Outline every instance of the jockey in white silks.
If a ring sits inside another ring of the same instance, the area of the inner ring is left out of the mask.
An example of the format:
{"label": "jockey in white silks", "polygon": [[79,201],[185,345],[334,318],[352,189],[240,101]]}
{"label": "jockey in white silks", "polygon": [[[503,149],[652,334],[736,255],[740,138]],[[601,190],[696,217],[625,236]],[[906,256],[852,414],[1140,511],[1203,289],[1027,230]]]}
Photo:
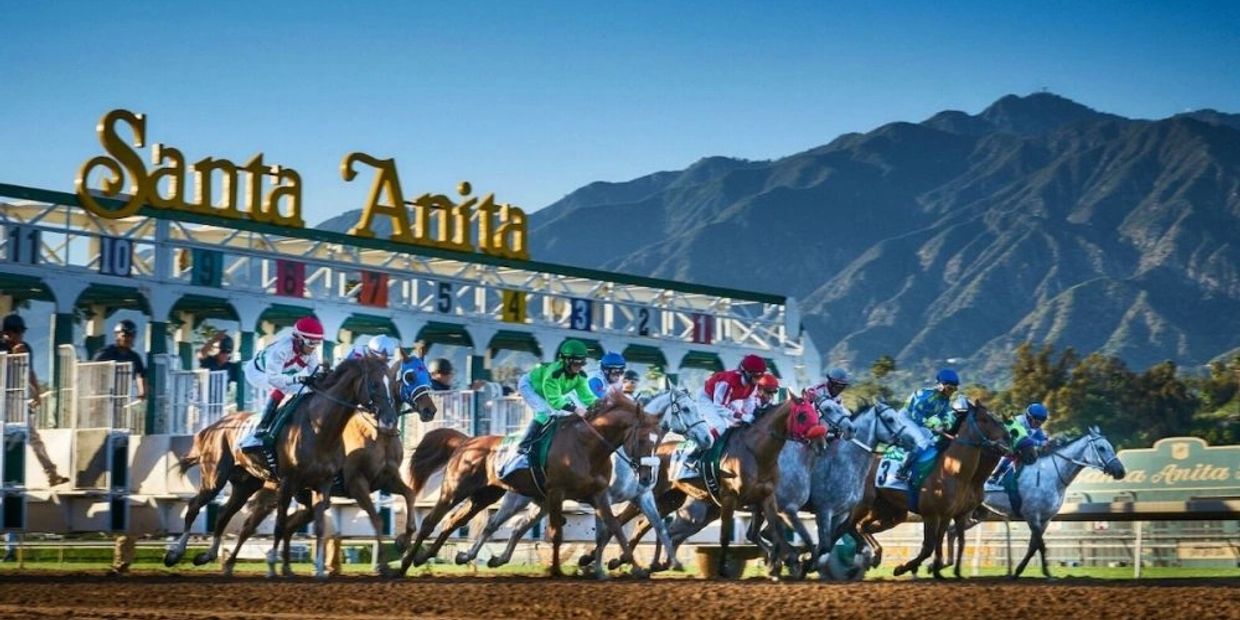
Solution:
{"label": "jockey in white silks", "polygon": [[399,353],[400,344],[395,338],[385,335],[380,335],[372,338],[364,345],[354,345],[345,359],[360,359],[368,357],[372,357],[381,359],[390,366],[400,361],[401,357]]}
{"label": "jockey in white silks", "polygon": [[241,440],[238,446],[245,453],[262,454],[264,445],[270,442],[270,428],[275,419],[275,414],[284,397],[295,389],[297,385],[316,371],[322,363],[318,350],[324,338],[323,325],[311,315],[298,320],[291,331],[280,336],[243,365],[245,377],[248,383],[260,391],[268,391],[268,403],[255,431]]}

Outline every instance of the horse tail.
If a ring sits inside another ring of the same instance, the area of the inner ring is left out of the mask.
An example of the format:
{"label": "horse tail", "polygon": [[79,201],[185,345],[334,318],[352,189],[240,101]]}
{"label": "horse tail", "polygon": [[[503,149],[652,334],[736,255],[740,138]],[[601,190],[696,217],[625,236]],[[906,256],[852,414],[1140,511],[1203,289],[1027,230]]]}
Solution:
{"label": "horse tail", "polygon": [[412,482],[412,489],[415,494],[420,493],[430,476],[440,469],[444,467],[456,449],[471,438],[467,435],[451,428],[440,428],[428,432],[415,448],[411,459],[410,470]]}
{"label": "horse tail", "polygon": [[199,465],[201,461],[201,455],[199,449],[199,439],[195,436],[190,452],[186,455],[178,459],[177,466],[180,474],[184,475],[192,468]]}

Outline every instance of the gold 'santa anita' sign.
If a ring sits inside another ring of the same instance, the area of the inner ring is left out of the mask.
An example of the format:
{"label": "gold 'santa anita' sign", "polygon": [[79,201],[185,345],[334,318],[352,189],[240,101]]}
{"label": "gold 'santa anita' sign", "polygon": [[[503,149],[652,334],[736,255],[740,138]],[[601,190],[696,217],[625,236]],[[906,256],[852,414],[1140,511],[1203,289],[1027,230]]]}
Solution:
{"label": "gold 'santa anita' sign", "polygon": [[[222,158],[205,157],[188,165],[181,150],[159,143],[152,144],[149,170],[137,149],[146,147],[146,115],[116,109],[104,115],[96,129],[106,155],[97,155],[83,163],[75,183],[80,205],[103,218],[118,219],[135,215],[145,204],[155,208],[247,220],[293,228],[303,228],[301,177],[295,170],[265,163],[260,152],[241,165]],[[372,225],[375,217],[389,217],[392,227],[391,242],[460,251],[475,251],[512,259],[528,259],[526,214],[519,207],[495,202],[493,193],[476,199],[468,182],[458,185],[460,202],[441,194],[424,194],[410,202],[405,201],[394,159],[382,159],[355,151],[345,156],[340,167],[345,182],[357,177],[357,163],[376,169],[373,183],[358,223],[350,229],[348,234],[367,239],[375,237]],[[97,169],[104,171],[98,192],[91,191],[88,178]],[[100,202],[96,195],[125,200],[117,204]],[[191,199],[186,190],[191,179],[195,188]],[[127,141],[121,135],[126,126],[133,137]]]}

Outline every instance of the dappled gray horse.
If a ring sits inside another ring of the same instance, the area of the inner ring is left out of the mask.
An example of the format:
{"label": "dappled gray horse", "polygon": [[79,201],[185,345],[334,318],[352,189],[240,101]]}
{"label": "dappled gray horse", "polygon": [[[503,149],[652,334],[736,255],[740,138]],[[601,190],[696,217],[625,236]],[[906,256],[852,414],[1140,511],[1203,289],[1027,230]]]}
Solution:
{"label": "dappled gray horse", "polygon": [[1043,536],[1049,523],[1062,507],[1067,488],[1084,468],[1092,467],[1116,479],[1124,479],[1126,472],[1112,445],[1100,432],[1097,427],[1091,427],[1085,435],[1051,448],[1033,463],[1020,469],[1017,478],[1017,487],[1021,502],[1019,516],[1014,510],[1009,496],[1005,489],[987,487],[982,507],[969,520],[957,519],[952,531],[955,538],[955,575],[959,577],[965,539],[964,532],[975,525],[987,509],[1008,519],[1023,518],[1029,526],[1031,536],[1026,554],[1014,571],[1012,578],[1019,577],[1036,551],[1040,556],[1043,574],[1050,579]]}
{"label": "dappled gray horse", "polygon": [[[641,407],[649,415],[660,417],[661,432],[671,431],[693,440],[705,449],[711,445],[713,438],[710,429],[689,392],[681,387],[660,392]],[[515,525],[503,554],[488,559],[488,566],[494,568],[509,562],[518,542],[530,528],[545,516],[545,508],[537,504],[529,497],[509,491],[505,494],[497,512],[487,523],[483,531],[468,551],[458,552],[455,558],[457,564],[463,564],[474,560],[482,547],[500,527],[517,513],[528,508],[527,513]],[[609,491],[612,504],[635,500],[644,514],[656,524],[656,533],[666,548],[671,549],[671,540],[665,524],[658,517],[658,510],[651,490],[657,475],[647,485],[642,485],[629,457],[621,449],[612,455],[612,476]],[[611,535],[602,522],[596,518],[595,530],[599,535],[599,545],[605,546]],[[579,563],[586,565],[595,557],[596,550],[584,555]],[[613,559],[610,567],[614,569],[620,564]],[[671,556],[670,561],[678,566],[675,558]],[[654,562],[659,559],[657,551]]]}
{"label": "dappled gray horse", "polygon": [[933,437],[927,429],[915,423],[903,409],[895,409],[882,402],[878,402],[858,413],[852,420],[855,435],[851,441],[833,443],[823,457],[816,462],[809,487],[808,510],[815,514],[818,536],[815,559],[821,572],[836,541],[845,533],[853,510],[861,500],[866,486],[866,477],[871,471],[872,456],[881,445],[898,445],[905,449],[926,447],[933,442]]}

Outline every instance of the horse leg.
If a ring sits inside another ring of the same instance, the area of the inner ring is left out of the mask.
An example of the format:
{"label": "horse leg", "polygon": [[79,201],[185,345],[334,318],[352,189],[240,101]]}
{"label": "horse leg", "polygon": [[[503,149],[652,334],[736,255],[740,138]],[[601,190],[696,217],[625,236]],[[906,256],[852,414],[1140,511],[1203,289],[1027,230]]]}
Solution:
{"label": "horse leg", "polygon": [[262,522],[275,509],[275,493],[269,489],[262,489],[260,493],[256,496],[249,515],[243,525],[232,552],[225,560],[222,567],[222,571],[225,576],[231,576],[242,545],[255,533]]}
{"label": "horse leg", "polygon": [[[315,578],[320,579],[326,579],[328,575],[326,568],[326,512],[330,505],[332,481],[329,480],[326,484],[322,485],[314,493],[313,507],[316,545],[315,550]],[[288,543],[288,534],[286,534],[286,550]],[[287,532],[292,532],[291,527]]]}
{"label": "horse leg", "polygon": [[[453,489],[445,487],[441,489],[440,497],[431,511],[423,521],[417,532],[416,540],[404,551],[400,571],[401,575],[406,574],[410,565],[422,566],[431,556],[421,548],[426,539],[452,507],[463,501],[464,497],[456,498]],[[411,513],[408,519],[413,520],[413,516]]]}
{"label": "horse leg", "polygon": [[[287,523],[287,512],[292,499],[292,489],[287,479],[279,484],[277,488],[276,517],[272,547],[267,556],[268,570],[268,578],[276,577],[275,567],[280,548],[280,544],[285,534]],[[284,569],[286,577],[292,570],[286,562]]]}
{"label": "horse leg", "polygon": [[935,540],[934,536],[937,531],[938,525],[938,520],[923,515],[923,541],[919,554],[909,561],[896,567],[893,572],[893,576],[898,576],[911,571],[915,579],[918,568],[923,561],[931,556],[935,550],[934,545]]}
{"label": "horse leg", "polygon": [[495,532],[515,514],[528,505],[531,500],[516,493],[508,492],[503,497],[498,510],[487,522],[481,534],[474,542],[470,549],[466,552],[458,552],[455,558],[455,563],[459,565],[467,563],[474,560],[484,544],[493,536]]}
{"label": "horse leg", "polygon": [[937,580],[944,580],[941,572],[943,567],[944,541],[947,531],[950,527],[951,521],[949,517],[944,517],[938,521],[938,524],[935,530],[935,538],[934,543],[935,551],[932,563],[932,571],[933,577]]}
{"label": "horse leg", "polygon": [[1040,546],[1040,534],[1039,529],[1033,520],[1029,520],[1031,535],[1027,551],[1023,559],[1019,563],[1013,573],[1012,579],[1020,578],[1019,577]]}
{"label": "horse leg", "polygon": [[448,522],[441,530],[439,535],[428,549],[428,557],[435,557],[442,546],[457,529],[464,526],[480,512],[496,502],[505,493],[501,488],[487,486],[475,492],[466,502],[461,504],[448,518]]}
{"label": "horse leg", "polygon": [[672,541],[672,546],[668,551],[669,557],[675,560],[679,546],[690,537],[700,531],[707,525],[720,516],[719,507],[712,502],[693,501],[687,504],[679,509],[668,527],[669,536]]}
{"label": "horse leg", "polygon": [[784,562],[788,562],[793,568],[793,576],[799,578],[799,567],[796,560],[796,554],[787,539],[787,534],[774,495],[770,494],[761,504],[761,509],[774,531],[774,541],[775,553],[771,554],[774,559],[767,574],[774,580],[778,580]]}
{"label": "horse leg", "polygon": [[507,544],[503,553],[499,556],[493,556],[487,563],[488,567],[492,568],[496,568],[508,563],[511,559],[517,545],[524,535],[539,521],[546,515],[546,511],[543,506],[539,505],[533,513],[527,512],[526,516],[514,527],[514,531]]}
{"label": "horse leg", "polygon": [[761,535],[761,530],[765,520],[765,514],[760,512],[755,512],[752,517],[750,524],[746,532],[746,538],[756,545],[767,559],[768,565],[772,560],[771,555],[773,551],[773,547]]}
{"label": "horse leg", "polygon": [[964,553],[966,542],[966,534],[968,527],[968,523],[966,518],[958,518],[953,521],[953,526],[951,530],[955,537],[955,547],[953,573],[956,579],[963,579],[962,566],[964,562]]}
{"label": "horse leg", "polygon": [[[609,491],[605,489],[594,496],[594,502],[596,518],[596,527],[600,521],[605,524],[620,545],[622,553],[620,560],[633,564],[632,575],[639,577],[645,577],[649,573],[638,565],[633,555],[633,550],[628,541],[622,526],[611,510]],[[602,554],[607,542],[608,536],[602,533],[602,528],[597,528],[596,535],[599,544],[595,557],[596,576],[601,579],[606,578],[606,570],[602,562]]]}
{"label": "horse leg", "polygon": [[403,497],[406,509],[406,524],[404,532],[397,536],[394,542],[397,553],[403,553],[408,547],[415,534],[416,527],[415,510],[416,494],[411,487],[402,480],[398,474],[389,476],[391,494]]}
{"label": "horse leg", "polygon": [[728,549],[734,535],[734,521],[735,497],[728,497],[723,500],[720,512],[720,549],[717,576],[724,579],[729,579],[733,577],[728,566]]}
{"label": "horse leg", "polygon": [[554,579],[563,577],[560,558],[560,548],[563,538],[563,528],[566,521],[562,514],[563,493],[562,489],[552,489],[547,495],[546,507],[549,513],[548,528],[552,544],[552,565],[549,570],[549,576]]}
{"label": "horse leg", "polygon": [[193,525],[203,507],[213,500],[219,493],[223,485],[217,473],[217,480],[211,481],[206,481],[195,496],[190,500],[187,507],[183,531],[175,546],[166,552],[164,558],[165,567],[172,567],[181,560],[185,553]]}
{"label": "horse leg", "polygon": [[393,571],[383,559],[384,537],[382,520],[372,500],[368,481],[361,475],[354,475],[350,481],[350,495],[356,501],[358,505],[368,516],[375,534],[376,548],[377,552],[374,561],[374,571],[379,575],[385,577],[393,577]]}
{"label": "horse leg", "polygon": [[193,558],[193,564],[200,567],[217,559],[224,531],[233,517],[244,505],[249,498],[263,486],[262,480],[246,475],[240,481],[234,482],[232,493],[218,515],[211,545],[207,551],[201,552]]}
{"label": "horse leg", "polygon": [[[799,517],[796,509],[786,509],[780,513],[784,521],[794,531],[804,544],[804,549],[812,555],[816,547],[814,536]],[[798,578],[803,578],[813,565],[812,560],[807,563],[801,561],[801,551],[793,548],[793,554],[789,560],[793,573]]]}
{"label": "horse leg", "polygon": [[[657,546],[649,568],[650,571],[661,570],[667,567],[679,565],[673,556],[668,556],[668,562],[662,565],[659,561],[661,548],[670,550],[673,545],[667,526],[662,517],[652,491],[646,490],[640,494],[635,500],[630,502],[630,506],[637,504],[648,523],[650,523],[656,534]],[[636,546],[638,538],[634,537],[630,540],[630,545]],[[618,567],[609,565],[610,569]]]}
{"label": "horse leg", "polygon": [[1049,570],[1046,557],[1047,550],[1044,538],[1044,532],[1045,524],[1043,524],[1043,528],[1039,530],[1035,530],[1038,542],[1038,549],[1040,557],[1042,570],[1045,578],[1050,579],[1054,579]]}

